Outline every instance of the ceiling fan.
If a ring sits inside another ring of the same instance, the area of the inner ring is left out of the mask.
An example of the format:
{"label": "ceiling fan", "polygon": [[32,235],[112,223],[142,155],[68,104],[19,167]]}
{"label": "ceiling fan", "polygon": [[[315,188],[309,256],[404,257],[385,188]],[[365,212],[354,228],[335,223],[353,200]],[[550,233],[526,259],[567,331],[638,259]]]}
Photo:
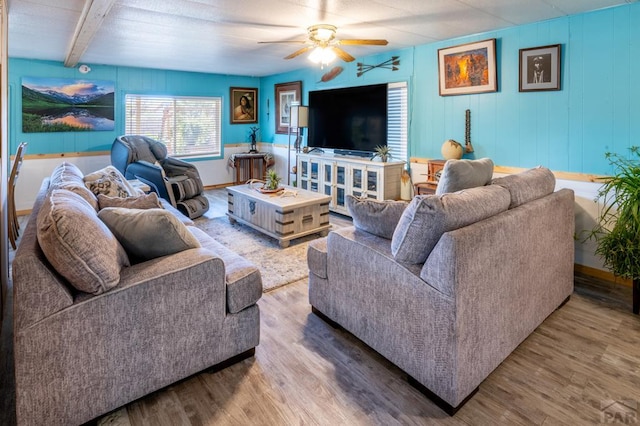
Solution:
{"label": "ceiling fan", "polygon": [[306,52],[311,51],[309,58],[312,62],[327,64],[331,62],[336,56],[347,62],[352,62],[355,58],[340,47],[342,45],[379,45],[383,46],[388,44],[388,40],[378,39],[336,39],[336,35],[337,27],[329,24],[317,24],[307,28],[307,40],[271,41],[258,43],[285,43],[306,44],[306,46],[285,57],[284,59],[292,59]]}

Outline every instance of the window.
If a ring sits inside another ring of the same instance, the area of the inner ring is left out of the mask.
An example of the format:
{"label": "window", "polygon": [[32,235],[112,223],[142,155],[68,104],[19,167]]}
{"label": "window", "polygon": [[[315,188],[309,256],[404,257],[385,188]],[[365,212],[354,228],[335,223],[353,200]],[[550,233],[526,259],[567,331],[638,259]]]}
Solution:
{"label": "window", "polygon": [[146,136],[163,142],[167,147],[169,155],[177,157],[217,156],[221,155],[221,111],[222,99],[218,97],[190,97],[137,95],[127,94],[125,98],[125,133],[130,134],[136,134]]}
{"label": "window", "polygon": [[408,117],[407,82],[400,82],[398,83],[390,83],[388,86],[388,127],[387,144],[391,150],[392,159],[399,160],[408,161],[407,157],[408,153],[407,149],[408,139],[407,134],[408,130]]}

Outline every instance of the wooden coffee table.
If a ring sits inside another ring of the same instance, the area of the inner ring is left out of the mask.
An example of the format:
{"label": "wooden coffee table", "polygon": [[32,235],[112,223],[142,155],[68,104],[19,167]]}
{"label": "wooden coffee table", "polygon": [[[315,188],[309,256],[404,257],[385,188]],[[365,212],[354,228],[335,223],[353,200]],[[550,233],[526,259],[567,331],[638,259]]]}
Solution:
{"label": "wooden coffee table", "polygon": [[296,192],[296,196],[283,196],[279,193],[265,194],[247,184],[227,187],[228,199],[228,216],[231,221],[238,221],[278,240],[281,247],[285,248],[289,246],[291,240],[315,233],[326,236],[330,227],[329,218],[329,208],[330,196],[285,185],[284,189]]}

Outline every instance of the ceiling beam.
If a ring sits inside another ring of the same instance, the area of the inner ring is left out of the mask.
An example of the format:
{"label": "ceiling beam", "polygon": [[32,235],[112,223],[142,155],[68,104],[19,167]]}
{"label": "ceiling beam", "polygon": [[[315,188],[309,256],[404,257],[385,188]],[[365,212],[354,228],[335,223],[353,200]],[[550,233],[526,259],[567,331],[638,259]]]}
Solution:
{"label": "ceiling beam", "polygon": [[75,67],[86,50],[96,33],[100,28],[106,16],[109,12],[116,0],[85,0],[85,5],[78,23],[69,49],[64,62],[65,67]]}

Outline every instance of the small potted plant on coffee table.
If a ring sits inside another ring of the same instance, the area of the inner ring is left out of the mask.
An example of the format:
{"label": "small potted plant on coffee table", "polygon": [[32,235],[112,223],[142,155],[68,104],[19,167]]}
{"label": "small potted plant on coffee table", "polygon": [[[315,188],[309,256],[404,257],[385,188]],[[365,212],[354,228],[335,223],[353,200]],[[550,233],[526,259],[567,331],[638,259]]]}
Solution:
{"label": "small potted plant on coffee table", "polygon": [[281,189],[280,184],[282,178],[278,175],[274,168],[270,168],[272,169],[268,169],[265,178],[265,183],[263,186],[263,190],[270,192],[275,192]]}

